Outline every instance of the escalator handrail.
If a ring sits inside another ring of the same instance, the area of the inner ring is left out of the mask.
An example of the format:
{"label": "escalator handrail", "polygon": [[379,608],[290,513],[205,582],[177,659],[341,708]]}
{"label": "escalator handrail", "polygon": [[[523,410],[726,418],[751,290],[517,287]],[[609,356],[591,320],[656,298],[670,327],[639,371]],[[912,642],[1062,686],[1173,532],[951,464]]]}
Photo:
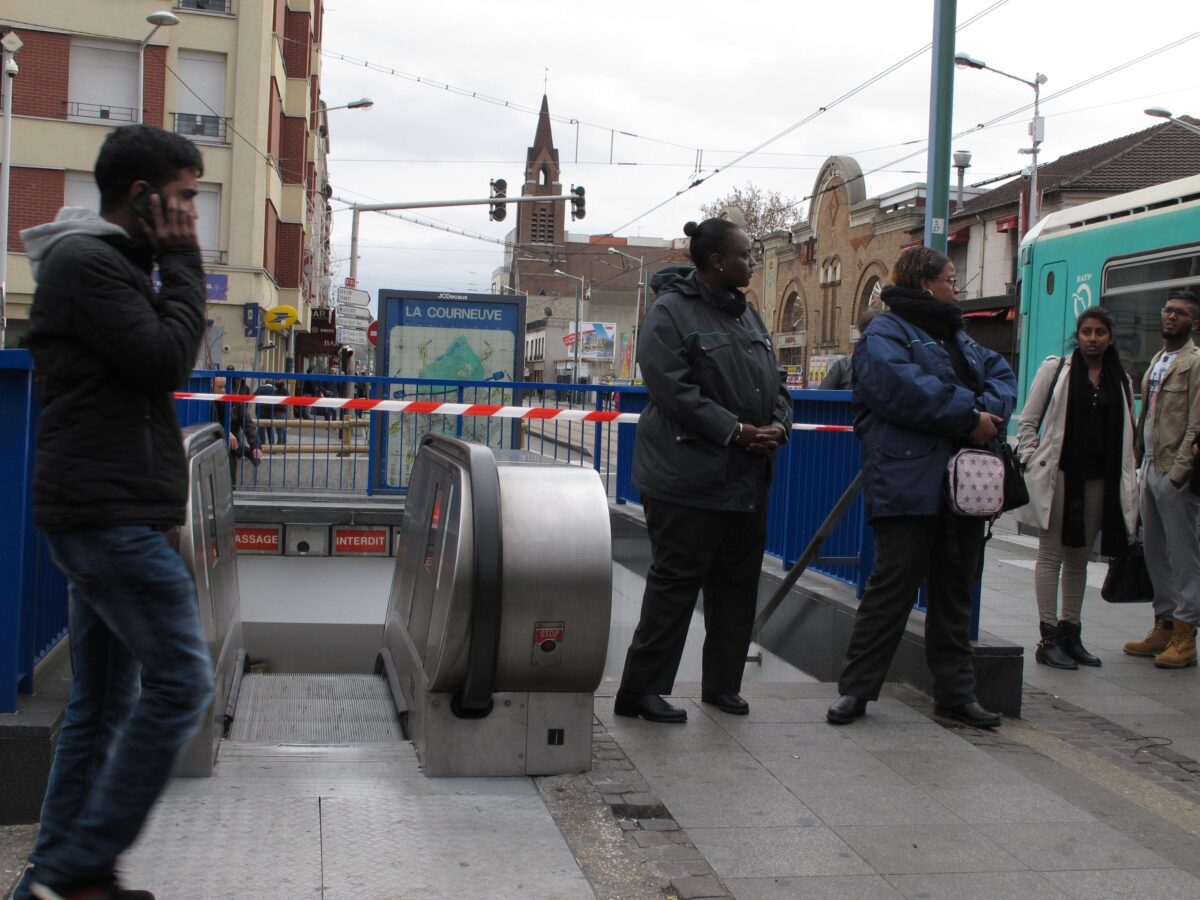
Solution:
{"label": "escalator handrail", "polygon": [[434,445],[437,450],[460,461],[464,466],[470,491],[473,520],[473,572],[469,638],[466,669],[462,688],[451,697],[451,709],[459,718],[484,718],[492,712],[501,630],[503,559],[501,502],[497,461],[489,448],[436,434],[425,434],[419,446]]}

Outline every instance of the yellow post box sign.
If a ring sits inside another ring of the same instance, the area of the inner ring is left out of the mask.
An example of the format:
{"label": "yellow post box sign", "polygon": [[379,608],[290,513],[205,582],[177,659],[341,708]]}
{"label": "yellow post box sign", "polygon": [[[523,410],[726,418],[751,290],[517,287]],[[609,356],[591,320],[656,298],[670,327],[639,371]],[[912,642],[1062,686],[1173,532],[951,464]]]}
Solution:
{"label": "yellow post box sign", "polygon": [[265,317],[265,324],[268,329],[274,331],[282,331],[298,323],[299,313],[293,306],[280,304],[267,311]]}

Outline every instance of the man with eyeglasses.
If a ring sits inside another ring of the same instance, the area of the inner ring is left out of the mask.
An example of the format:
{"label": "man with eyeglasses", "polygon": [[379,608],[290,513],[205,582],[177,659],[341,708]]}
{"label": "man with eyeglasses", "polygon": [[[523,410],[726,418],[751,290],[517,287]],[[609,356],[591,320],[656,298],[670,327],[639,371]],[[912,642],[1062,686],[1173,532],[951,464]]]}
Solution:
{"label": "man with eyeglasses", "polygon": [[1154,587],[1154,626],[1143,640],[1126,643],[1123,650],[1130,656],[1153,657],[1157,668],[1182,668],[1197,665],[1196,628],[1200,622],[1200,498],[1190,492],[1189,484],[1194,463],[1192,445],[1200,425],[1200,350],[1192,339],[1193,328],[1200,319],[1200,302],[1192,291],[1181,289],[1171,291],[1163,308],[1161,330],[1164,345],[1151,362],[1142,380],[1142,410],[1135,439],[1143,459],[1141,508],[1147,569]]}

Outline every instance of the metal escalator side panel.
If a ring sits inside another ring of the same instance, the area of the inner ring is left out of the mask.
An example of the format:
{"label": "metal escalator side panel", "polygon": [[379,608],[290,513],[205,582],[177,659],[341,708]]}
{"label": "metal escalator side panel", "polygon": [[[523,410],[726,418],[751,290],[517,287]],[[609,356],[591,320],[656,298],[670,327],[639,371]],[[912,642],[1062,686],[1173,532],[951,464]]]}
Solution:
{"label": "metal escalator side panel", "polygon": [[[460,526],[471,519],[470,495],[464,488],[466,476],[462,458],[433,447],[419,451],[413,465],[404,521],[400,532],[384,633],[384,647],[404,670],[417,665],[423,670],[419,681],[433,690],[448,691],[460,686],[465,675],[470,629],[472,530]],[[404,672],[403,687],[410,691],[408,671]]]}
{"label": "metal escalator side panel", "polygon": [[501,691],[593,692],[602,678],[610,630],[612,587],[612,544],[607,495],[595,469],[571,466],[546,467],[502,464],[499,468],[504,544],[504,614],[495,689]]}
{"label": "metal escalator side panel", "polygon": [[217,748],[224,732],[227,705],[240,677],[243,651],[237,564],[234,546],[234,514],[227,453],[221,428],[208,423],[184,430],[184,446],[188,461],[189,483],[184,525],[180,528],[179,551],[195,580],[198,609],[210,655],[213,661],[216,686],[213,702],[199,731],[181,755],[175,770],[176,775],[210,775]]}

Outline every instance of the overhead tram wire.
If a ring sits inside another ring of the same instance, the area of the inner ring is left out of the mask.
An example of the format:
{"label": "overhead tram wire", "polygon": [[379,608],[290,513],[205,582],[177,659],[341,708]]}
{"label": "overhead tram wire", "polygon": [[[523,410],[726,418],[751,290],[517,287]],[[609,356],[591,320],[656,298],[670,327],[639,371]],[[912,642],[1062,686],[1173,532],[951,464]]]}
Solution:
{"label": "overhead tram wire", "polygon": [[[745,152],[730,162],[695,180],[669,197],[622,225],[612,230],[609,235],[622,231],[720,173],[736,166],[743,160],[795,131],[860,93],[931,49],[933,43],[927,43],[844,93],[750,150]],[[1007,3],[1009,0],[994,0],[996,1],[954,28],[956,33],[964,29]]]}
{"label": "overhead tram wire", "polygon": [[[1145,61],[1200,37],[1200,31],[1173,41],[1161,47],[1078,82],[1042,99],[1043,104],[1052,99],[1056,99],[1133,65]],[[894,166],[927,152],[929,145],[925,144],[917,150],[902,157],[890,161],[837,184],[803,197],[786,207],[791,208],[837,188]],[[1029,103],[953,135],[951,140],[956,141],[968,135],[977,133],[981,130],[1003,123],[1008,119],[1031,109],[1033,104]],[[1003,180],[1009,177],[1014,177],[1020,172],[1014,172],[1009,175],[996,177],[980,183],[985,184]]]}

